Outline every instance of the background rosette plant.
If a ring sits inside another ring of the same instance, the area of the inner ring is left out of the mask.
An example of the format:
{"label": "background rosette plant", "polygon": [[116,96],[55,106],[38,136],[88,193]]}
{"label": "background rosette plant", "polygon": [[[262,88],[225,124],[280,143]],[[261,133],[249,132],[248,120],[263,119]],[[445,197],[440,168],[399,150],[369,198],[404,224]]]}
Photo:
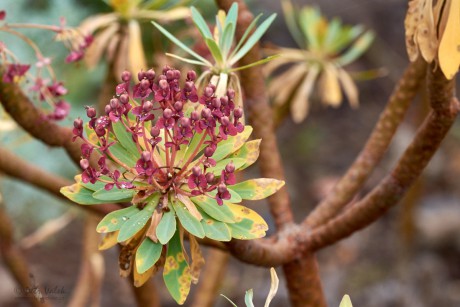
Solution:
{"label": "background rosette plant", "polygon": [[[166,67],[157,79],[154,70],[138,73],[139,82],[132,87],[130,73],[126,71],[122,75],[123,82],[116,87],[116,95],[105,108],[105,114],[97,118],[95,108],[86,107],[89,123],[85,125],[80,118],[74,121],[74,139],[83,139],[81,166],[83,173],[75,177],[76,183],[61,189],[61,193],[74,202],[84,205],[94,205],[106,203],[131,203],[128,207],[107,214],[97,226],[97,231],[106,235],[99,247],[103,250],[120,243],[122,247],[119,258],[121,275],[126,276],[133,272],[135,285],[140,286],[160,268],[164,266],[163,275],[166,286],[176,301],[181,304],[185,301],[192,281],[197,283],[201,266],[204,262],[196,238],[207,238],[219,241],[229,241],[233,238],[246,240],[264,237],[268,227],[265,221],[255,211],[238,204],[243,200],[258,200],[270,196],[284,185],[283,181],[261,178],[236,183],[235,173],[253,164],[258,158],[260,140],[247,141],[253,129],[241,123],[242,109],[234,107],[234,91],[229,90],[225,96],[216,97],[213,84],[206,87],[202,96],[198,96],[194,82],[197,73],[190,71],[182,88],[179,83],[181,75],[179,71]],[[190,242],[190,259],[182,241],[187,235]]]}

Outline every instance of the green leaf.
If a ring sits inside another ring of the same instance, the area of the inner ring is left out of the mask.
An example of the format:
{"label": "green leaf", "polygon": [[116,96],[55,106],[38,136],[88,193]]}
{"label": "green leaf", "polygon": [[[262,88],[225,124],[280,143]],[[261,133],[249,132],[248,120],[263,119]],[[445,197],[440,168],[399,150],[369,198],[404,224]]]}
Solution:
{"label": "green leaf", "polygon": [[191,234],[195,236],[200,238],[204,238],[205,234],[200,222],[186,209],[185,205],[179,202],[173,202],[173,206],[179,220],[182,226]]}
{"label": "green leaf", "polygon": [[134,215],[123,224],[120,230],[117,240],[120,242],[126,241],[132,237],[144,227],[153,214],[153,211],[156,206],[158,202],[159,196],[157,193],[144,208],[140,211]]}
{"label": "green leaf", "polygon": [[167,254],[163,274],[163,278],[166,286],[171,295],[176,301],[179,304],[184,304],[190,290],[191,280],[190,270],[182,250],[182,246],[180,238],[179,231],[176,231],[175,234],[169,242],[167,249]]}
{"label": "green leaf", "polygon": [[111,212],[104,217],[99,223],[96,228],[97,233],[107,233],[115,231],[120,229],[125,222],[140,211],[136,206],[131,206],[126,208],[118,210]]}
{"label": "green leaf", "polygon": [[254,163],[258,159],[260,151],[259,149],[261,140],[259,139],[257,140],[253,140],[245,143],[240,149],[228,156],[228,158],[240,158],[245,160],[245,164],[239,169],[242,170],[248,167]]}
{"label": "green leaf", "polygon": [[206,22],[203,17],[196,8],[192,6],[191,9],[192,15],[192,19],[195,24],[203,37],[203,38],[207,38],[212,39],[212,35],[210,30]]}
{"label": "green leaf", "polygon": [[213,240],[222,241],[230,241],[232,237],[230,230],[226,224],[212,218],[204,212],[204,210],[198,207],[198,209],[204,219],[200,220],[205,233],[205,236]]}
{"label": "green leaf", "polygon": [[234,2],[228,11],[225,22],[224,29],[224,34],[226,29],[228,25],[232,24],[232,30],[230,34],[231,42],[233,42],[234,36],[235,31],[237,22],[238,14],[238,3]]}
{"label": "green leaf", "polygon": [[178,56],[174,54],[169,53],[165,53],[167,56],[172,57],[184,62],[191,64],[202,66],[206,66],[206,63],[196,60],[185,58]]}
{"label": "green leaf", "polygon": [[216,162],[221,160],[230,154],[236,151],[243,146],[251,134],[254,129],[250,126],[245,126],[243,132],[238,134],[235,136],[230,136],[225,140],[219,142],[217,148],[212,157]]}
{"label": "green leaf", "polygon": [[[112,145],[111,145],[108,150],[113,156],[129,167],[133,167],[136,165],[138,158],[126,150],[121,144],[117,143],[116,143]],[[110,139],[109,142],[111,141]]]}
{"label": "green leaf", "polygon": [[115,135],[120,144],[130,153],[135,156],[135,157],[140,155],[140,154],[132,138],[132,134],[126,130],[126,128],[121,121],[115,122],[117,123],[112,123],[112,127]]}
{"label": "green leaf", "polygon": [[[81,185],[86,188],[92,191],[97,191],[105,187],[106,183],[105,182],[97,181],[93,184],[91,182],[85,183],[83,183],[81,179],[81,175],[77,175],[76,177],[75,175],[75,180]],[[106,176],[101,176],[100,179],[112,181],[111,178],[110,178]]]}
{"label": "green leaf", "polygon": [[223,297],[230,303],[235,307],[237,307],[237,305],[227,297],[223,294],[219,294]]}
{"label": "green leaf", "polygon": [[213,65],[208,61],[204,58],[195,52],[184,44],[178,39],[161,26],[155,22],[153,21],[152,20],[152,24],[169,39],[179,47],[185,51],[186,52],[193,56],[197,59],[205,63],[206,63],[207,66],[212,67]]}
{"label": "green leaf", "polygon": [[221,51],[218,45],[214,40],[213,38],[207,38],[206,37],[205,42],[209,49],[212,55],[218,66],[221,66],[223,63],[224,62]]}
{"label": "green leaf", "polygon": [[237,53],[232,57],[230,61],[230,65],[234,64],[242,58],[245,54],[251,50],[253,46],[257,43],[267,30],[276,17],[276,13],[274,13],[261,24],[256,30],[248,39]]}
{"label": "green leaf", "polygon": [[218,162],[217,162],[215,166],[208,169],[209,170],[207,171],[212,173],[216,176],[220,176],[222,171],[226,166],[228,164],[232,161],[235,167],[235,170],[237,170],[242,167],[245,163],[245,161],[244,159],[234,158],[229,158],[227,159],[222,160]]}
{"label": "green leaf", "polygon": [[242,199],[253,200],[258,200],[263,199],[272,195],[277,192],[280,188],[284,186],[285,182],[284,181],[268,178],[260,178],[248,180],[228,187],[233,190],[240,195]]}
{"label": "green leaf", "polygon": [[283,11],[284,13],[284,18],[289,31],[291,35],[301,49],[306,49],[306,42],[304,37],[301,32],[297,23],[297,18],[296,13],[292,5],[291,0],[282,0],[281,2]]}
{"label": "green leaf", "polygon": [[274,59],[279,57],[281,55],[271,55],[273,56],[269,56],[263,59],[252,63],[247,65],[242,66],[235,68],[229,70],[229,72],[233,72],[242,70],[253,67],[255,66],[264,64]]}
{"label": "green leaf", "polygon": [[353,307],[351,300],[349,296],[349,295],[345,294],[340,303],[339,307]]}
{"label": "green leaf", "polygon": [[233,238],[244,240],[257,239],[265,236],[268,226],[264,219],[257,213],[255,211],[243,206],[234,204],[227,204],[232,211],[235,217],[236,221],[235,223],[226,225],[230,228]]}
{"label": "green leaf", "polygon": [[246,291],[245,297],[245,301],[246,307],[254,307],[253,300],[253,291],[254,290],[250,289]]}
{"label": "green leaf", "polygon": [[225,201],[222,206],[218,205],[216,200],[204,195],[199,196],[190,198],[193,202],[207,214],[216,220],[226,223],[234,223],[235,219],[234,215],[230,208],[226,205]]}
{"label": "green leaf", "polygon": [[248,27],[240,40],[237,45],[232,52],[229,57],[230,60],[240,48],[246,40],[246,39],[249,35],[254,27],[257,25],[257,21],[259,20],[262,15],[263,14],[259,14],[251,23]]}
{"label": "green leaf", "polygon": [[316,8],[308,7],[304,7],[300,12],[299,19],[300,27],[308,41],[308,45],[309,49],[317,50],[319,48],[318,29],[320,25],[321,20],[321,16],[320,11]]}
{"label": "green leaf", "polygon": [[166,245],[172,237],[174,234],[176,230],[176,218],[173,210],[172,209],[169,211],[164,213],[157,227],[156,231],[156,235],[158,239],[161,244]]}
{"label": "green leaf", "polygon": [[371,32],[369,31],[365,33],[365,34],[358,38],[356,42],[341,56],[337,59],[337,63],[342,66],[346,65],[354,61],[359,57],[367,50],[374,39],[375,35]]}
{"label": "green leaf", "polygon": [[137,271],[141,274],[145,272],[153,266],[158,260],[160,258],[163,246],[161,243],[156,243],[152,241],[148,236],[143,241],[139,247],[136,252],[135,258]]}
{"label": "green leaf", "polygon": [[61,188],[60,193],[62,194],[70,200],[76,203],[83,205],[86,205],[103,204],[108,202],[106,201],[94,198],[93,195],[93,191],[90,190],[84,187],[80,184],[79,183],[75,183],[75,184]]}
{"label": "green leaf", "polygon": [[133,197],[135,193],[136,192],[132,189],[118,189],[117,187],[113,187],[112,189],[107,191],[103,188],[93,193],[93,197],[100,200],[106,201],[117,201],[119,202],[124,201],[128,201],[132,200]]}
{"label": "green leaf", "polygon": [[234,36],[234,31],[235,27],[233,23],[229,23],[229,24],[225,26],[223,34],[221,38],[220,47],[221,45],[221,51],[224,58],[227,58],[229,52],[233,42]]}

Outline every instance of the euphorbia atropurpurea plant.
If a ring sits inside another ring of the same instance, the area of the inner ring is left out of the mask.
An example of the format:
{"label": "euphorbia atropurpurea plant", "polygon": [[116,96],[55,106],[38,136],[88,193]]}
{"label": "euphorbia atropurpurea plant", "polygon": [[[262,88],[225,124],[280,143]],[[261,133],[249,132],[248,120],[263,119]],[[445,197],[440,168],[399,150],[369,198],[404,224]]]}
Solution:
{"label": "euphorbia atropurpurea plant", "polygon": [[[255,162],[258,157],[260,140],[247,141],[252,131],[251,126],[245,126],[240,122],[243,110],[234,103],[235,92],[230,89],[221,97],[216,97],[216,87],[211,84],[204,89],[202,97],[198,95],[195,85],[196,72],[188,71],[184,85],[180,86],[181,72],[166,66],[158,77],[152,69],[138,74],[138,82],[132,87],[131,74],[127,71],[122,74],[123,82],[116,87],[116,95],[105,108],[105,114],[97,117],[95,109],[91,107],[85,108],[90,123],[84,124],[82,118],[74,121],[74,139],[83,139],[81,166],[83,172],[75,178],[77,183],[61,189],[61,193],[73,201],[83,205],[95,205],[109,202],[127,204],[125,208],[110,213],[104,217],[97,227],[97,231],[106,235],[101,244],[103,250],[118,243],[122,245],[119,259],[121,274],[126,276],[133,272],[135,285],[140,286],[160,268],[164,266],[163,275],[166,286],[175,300],[182,305],[188,295],[191,283],[198,281],[200,269],[204,262],[196,238],[207,238],[219,241],[229,241],[233,238],[246,240],[264,237],[268,225],[255,211],[238,204],[243,200],[258,200],[270,196],[284,185],[283,181],[265,178],[253,179],[237,183],[235,173],[246,168]],[[191,258],[187,253],[183,243],[184,237],[189,237]],[[89,160],[96,158],[97,166],[91,166]]]}

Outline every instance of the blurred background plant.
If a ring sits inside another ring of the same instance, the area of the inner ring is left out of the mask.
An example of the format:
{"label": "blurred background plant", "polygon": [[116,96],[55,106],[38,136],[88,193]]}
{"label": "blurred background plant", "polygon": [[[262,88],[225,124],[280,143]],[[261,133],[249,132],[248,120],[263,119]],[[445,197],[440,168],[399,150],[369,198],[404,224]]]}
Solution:
{"label": "blurred background plant", "polygon": [[[339,107],[343,99],[342,89],[353,109],[359,106],[358,91],[351,75],[344,67],[350,64],[360,57],[368,48],[374,39],[374,35],[372,31],[365,30],[363,26],[352,26],[343,24],[339,18],[334,18],[329,21],[323,16],[318,7],[305,6],[300,9],[295,9],[290,0],[281,0],[285,21],[292,36],[300,49],[280,47],[266,49],[267,54],[280,54],[281,56],[265,66],[265,74],[273,76],[270,81],[269,92],[273,99],[275,110],[276,122],[280,122],[290,108],[292,119],[297,123],[304,120],[308,113],[311,97],[316,85],[320,101],[327,106]],[[281,74],[275,74],[278,69],[289,65]],[[366,73],[367,77],[373,77],[373,73]]]}
{"label": "blurred background plant", "polygon": [[157,66],[154,60],[159,50],[146,33],[152,32],[150,28],[143,27],[142,23],[149,22],[153,20],[157,20],[163,23],[187,18],[191,14],[187,6],[192,1],[188,0],[165,1],[161,0],[136,0],[132,1],[126,0],[103,0],[110,8],[112,12],[94,15],[87,18],[81,23],[80,28],[82,32],[94,35],[94,43],[89,49],[85,58],[85,62],[89,68],[95,68],[100,61],[105,53],[105,59],[111,67],[115,76],[120,76],[123,71],[127,69],[134,74],[149,67]]}
{"label": "blurred background plant", "polygon": [[206,48],[205,52],[209,55],[210,60],[194,51],[156,22],[153,22],[154,26],[164,34],[169,39],[194,59],[187,58],[174,54],[166,53],[166,55],[178,59],[183,62],[208,68],[197,80],[197,88],[202,90],[210,83],[216,86],[216,96],[222,96],[230,88],[235,90],[235,101],[237,106],[242,106],[242,95],[240,82],[238,76],[234,72],[265,63],[274,58],[274,56],[269,57],[242,67],[235,66],[239,60],[251,50],[251,49],[261,38],[275,19],[276,14],[271,15],[257,27],[256,26],[262,14],[258,15],[248,27],[245,32],[242,38],[239,42],[235,42],[235,38],[236,22],[238,18],[238,4],[234,3],[227,14],[221,9],[215,17],[215,23],[213,34],[208,25],[203,17],[196,8],[192,7],[192,21],[198,29],[200,34],[200,39],[205,42]]}

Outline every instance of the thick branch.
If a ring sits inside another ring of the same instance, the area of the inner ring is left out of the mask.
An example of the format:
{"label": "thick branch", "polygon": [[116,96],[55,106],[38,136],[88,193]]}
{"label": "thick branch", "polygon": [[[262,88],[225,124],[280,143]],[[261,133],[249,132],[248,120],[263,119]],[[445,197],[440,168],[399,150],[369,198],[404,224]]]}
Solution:
{"label": "thick branch", "polygon": [[[9,151],[1,147],[0,148],[0,173],[3,173],[8,176],[21,180],[46,191],[56,196],[68,200],[60,192],[60,188],[72,184],[69,180],[65,179],[54,174],[49,173],[22,159],[18,157]],[[120,209],[120,206],[113,204],[104,204],[106,205],[88,206],[82,206],[78,205],[78,207],[91,211],[100,215],[105,215],[115,210]],[[70,204],[75,204],[74,202],[68,202]]]}
{"label": "thick branch", "polygon": [[339,216],[324,225],[314,229],[310,235],[306,235],[306,242],[309,250],[316,250],[334,243],[369,225],[383,215],[386,211],[399,202],[407,189],[411,186],[421,173],[439,147],[441,142],[455,121],[459,108],[458,100],[453,97],[453,90],[454,82],[446,80],[439,69],[430,77],[430,99],[432,110],[420,128],[412,143],[403,155],[392,172],[362,200]]}
{"label": "thick branch", "polygon": [[391,96],[385,109],[382,113],[374,129],[362,151],[348,170],[328,195],[309,215],[304,222],[307,225],[312,228],[320,226],[339,213],[344,206],[349,203],[368,178],[376,166],[381,160],[389,145],[398,127],[402,121],[411,102],[414,98],[426,74],[426,63],[421,59],[409,65]]}
{"label": "thick branch", "polygon": [[[7,268],[21,288],[32,306],[36,306],[45,307],[50,305],[43,296],[44,294],[43,289],[34,289],[35,286],[31,282],[28,265],[26,260],[20,249],[13,243],[13,225],[7,214],[1,199],[1,194],[0,196],[0,253]],[[33,289],[34,293],[25,293],[29,289]]]}

